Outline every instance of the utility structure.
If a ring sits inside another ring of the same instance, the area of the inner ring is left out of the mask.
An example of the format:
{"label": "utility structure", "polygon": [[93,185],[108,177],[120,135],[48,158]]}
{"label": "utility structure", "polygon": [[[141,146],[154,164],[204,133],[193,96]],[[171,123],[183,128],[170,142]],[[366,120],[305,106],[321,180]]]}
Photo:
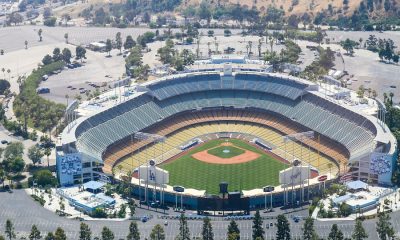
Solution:
{"label": "utility structure", "polygon": [[[308,131],[304,132],[290,134],[282,137],[285,145],[285,158],[287,161],[287,155],[286,157],[287,151],[287,144],[290,140],[292,143],[292,161],[291,159],[292,167],[292,176],[293,174],[294,165],[293,163],[295,162],[294,147],[295,142],[300,142],[301,146],[301,148],[300,159],[303,160],[303,144],[305,139],[314,139],[315,135],[314,131]],[[308,171],[307,188],[308,186],[307,195],[307,199],[309,202],[309,183],[310,175],[311,163],[310,165],[311,159],[311,152],[310,145],[308,145],[309,149],[308,154]],[[303,203],[304,201],[304,184],[301,178],[300,180],[300,202]],[[293,207],[294,201],[294,185],[293,178],[291,178],[292,198],[291,204]],[[284,199],[285,205],[286,205],[288,201],[287,197],[287,192],[284,192]],[[318,158],[318,166],[319,164],[319,156]],[[300,176],[301,177],[301,173]]]}
{"label": "utility structure", "polygon": [[[134,140],[133,139],[144,140],[150,140],[153,144],[162,143],[161,146],[162,149],[161,154],[161,163],[164,159],[164,143],[166,139],[166,137],[160,135],[142,132],[137,132],[133,135],[132,141]],[[149,209],[148,187],[149,189],[148,181],[149,183],[149,174],[146,174],[145,185],[145,201]],[[140,171],[138,171],[139,187],[138,191],[139,195],[139,203],[141,207],[142,198],[141,195],[141,180]],[[161,188],[162,192],[160,195],[160,204],[164,205],[164,184],[161,184]],[[148,167],[152,159],[152,161],[156,161],[157,156],[155,156],[155,149],[157,148],[153,148],[153,155],[151,160],[146,160],[146,161]],[[153,201],[154,202],[156,202],[156,196],[157,184],[158,183],[154,182]],[[142,164],[140,159],[137,159],[139,168]],[[131,158],[132,164],[133,167],[133,158]]]}

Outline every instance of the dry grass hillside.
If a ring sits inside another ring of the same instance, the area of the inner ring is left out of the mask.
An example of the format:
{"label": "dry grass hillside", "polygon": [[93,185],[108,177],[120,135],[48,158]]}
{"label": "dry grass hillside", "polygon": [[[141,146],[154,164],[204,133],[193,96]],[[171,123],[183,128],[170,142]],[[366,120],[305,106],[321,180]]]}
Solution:
{"label": "dry grass hillside", "polygon": [[[360,4],[363,0],[348,0],[348,5],[344,7],[343,0],[239,0],[205,0],[213,5],[217,5],[218,3],[222,5],[236,4],[239,3],[244,7],[251,8],[254,6],[261,11],[265,11],[268,7],[272,6],[283,9],[287,17],[292,14],[295,14],[299,16],[306,12],[313,16],[315,16],[319,12],[327,11],[331,4],[333,15],[341,14],[348,15],[352,13],[359,8]],[[383,7],[383,2],[386,0],[373,0],[375,6],[375,10],[371,14],[379,17],[379,15],[385,14]],[[197,6],[204,0],[184,0],[181,7],[193,6]],[[400,6],[400,0],[388,0],[398,7]]]}
{"label": "dry grass hillside", "polygon": [[[347,0],[348,4],[344,5],[344,0],[240,0],[182,0],[181,6],[177,9],[178,11],[184,9],[189,6],[197,7],[203,1],[207,2],[215,7],[219,4],[225,6],[239,3],[242,7],[251,8],[254,6],[261,11],[266,11],[267,8],[272,6],[274,7],[284,9],[286,17],[287,17],[293,14],[300,16],[307,12],[312,16],[316,16],[317,13],[326,11],[328,15],[335,16],[341,14],[349,16],[356,10],[359,8],[361,2],[374,1],[374,11],[368,13],[371,16],[380,18],[387,15],[383,8],[384,1],[391,1],[393,5],[399,8],[400,6],[400,0]],[[123,3],[128,0],[88,0],[86,1],[79,1],[74,4],[64,6],[54,11],[56,15],[60,15],[67,13],[74,17],[76,17],[82,10],[91,6],[95,9],[102,7],[107,11],[110,3]],[[140,0],[143,2],[152,0]],[[332,11],[328,11],[330,5]]]}

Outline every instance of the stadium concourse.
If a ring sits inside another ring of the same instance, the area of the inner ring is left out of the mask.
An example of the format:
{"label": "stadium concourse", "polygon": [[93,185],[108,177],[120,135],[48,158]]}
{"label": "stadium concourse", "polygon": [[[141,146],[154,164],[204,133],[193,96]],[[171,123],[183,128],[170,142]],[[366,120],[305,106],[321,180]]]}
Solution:
{"label": "stadium concourse", "polygon": [[[142,84],[119,88],[101,95],[98,99],[79,104],[74,102],[67,108],[67,118],[72,119],[63,132],[57,148],[57,168],[60,184],[64,186],[97,179],[106,180],[110,177],[127,175],[130,179],[134,172],[145,170],[144,174],[132,178],[134,193],[142,199],[141,192],[146,191],[146,201],[160,201],[173,205],[177,189],[167,184],[169,177],[155,178],[152,171],[166,172],[155,166],[186,152],[202,142],[218,138],[235,138],[258,144],[262,148],[292,164],[291,183],[280,182],[281,186],[275,186],[274,204],[287,204],[288,197],[303,202],[305,191],[311,194],[319,186],[317,178],[307,179],[298,170],[301,166],[318,171],[319,175],[328,180],[343,176],[383,185],[391,185],[391,175],[394,165],[397,142],[384,123],[384,105],[373,99],[358,99],[355,93],[337,86],[326,86],[286,75],[268,73],[268,66],[242,57],[230,58],[213,59],[183,73],[165,77]],[[266,191],[265,187],[239,193],[246,210],[261,207]],[[199,200],[208,197],[204,189],[183,190],[185,186],[179,186],[185,207],[197,209]],[[376,169],[382,162],[385,168]],[[293,181],[300,176],[300,180]]]}

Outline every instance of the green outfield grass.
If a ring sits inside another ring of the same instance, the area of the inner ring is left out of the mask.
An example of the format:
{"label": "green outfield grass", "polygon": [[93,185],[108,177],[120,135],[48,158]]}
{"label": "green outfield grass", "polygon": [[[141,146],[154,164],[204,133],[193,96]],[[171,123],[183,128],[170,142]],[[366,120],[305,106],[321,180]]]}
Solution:
{"label": "green outfield grass", "polygon": [[[170,172],[170,185],[181,185],[188,188],[194,188],[200,190],[205,190],[211,194],[217,194],[219,190],[219,182],[224,181],[229,182],[229,191],[242,190],[248,190],[256,188],[260,188],[267,185],[279,185],[279,171],[288,167],[287,165],[267,155],[261,150],[243,141],[235,139],[230,139],[229,142],[238,147],[259,153],[260,157],[255,160],[246,163],[236,164],[213,164],[202,162],[191,157],[192,154],[212,148],[228,140],[213,140],[206,143],[199,147],[193,149],[183,156],[171,162],[161,165],[160,167]],[[234,148],[240,150],[242,149]]]}
{"label": "green outfield grass", "polygon": [[[221,146],[209,150],[207,151],[208,153],[218,157],[225,158],[229,158],[237,156],[243,154],[245,151],[239,148],[231,146]],[[224,152],[226,150],[229,152]]]}

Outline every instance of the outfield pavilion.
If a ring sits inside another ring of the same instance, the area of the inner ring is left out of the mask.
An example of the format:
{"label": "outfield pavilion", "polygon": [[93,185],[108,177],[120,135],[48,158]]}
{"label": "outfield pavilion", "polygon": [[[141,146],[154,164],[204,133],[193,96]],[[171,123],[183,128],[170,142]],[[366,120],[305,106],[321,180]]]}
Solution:
{"label": "outfield pavilion", "polygon": [[[389,186],[394,165],[397,142],[383,121],[384,108],[372,99],[363,104],[355,101],[351,92],[344,94],[305,80],[285,75],[268,73],[266,65],[254,67],[254,62],[247,64],[245,59],[241,62],[229,63],[229,59],[219,59],[217,63],[206,63],[201,67],[197,66],[187,72],[165,77],[139,85],[108,92],[97,100],[83,103],[70,113],[79,116],[67,126],[63,132],[57,148],[57,168],[61,185],[73,184],[82,181],[97,179],[105,174],[111,175],[117,172],[129,172],[153,159],[159,163],[175,155],[180,153],[179,146],[200,135],[224,132],[231,132],[254,135],[274,146],[273,152],[291,161],[296,158],[326,174],[336,177],[349,172],[353,178]],[[283,143],[283,136],[310,130],[315,132],[315,138]],[[82,167],[63,172],[61,162],[70,156],[79,156]],[[145,132],[167,137],[162,144],[150,139],[135,139],[136,132]],[[376,163],[385,162],[387,167],[383,172],[373,168]],[[257,196],[264,196],[260,188],[246,194]],[[198,191],[191,196],[188,192],[188,198],[201,197],[202,191]],[[162,189],[168,191],[169,187]],[[251,206],[261,205],[255,203]]]}

